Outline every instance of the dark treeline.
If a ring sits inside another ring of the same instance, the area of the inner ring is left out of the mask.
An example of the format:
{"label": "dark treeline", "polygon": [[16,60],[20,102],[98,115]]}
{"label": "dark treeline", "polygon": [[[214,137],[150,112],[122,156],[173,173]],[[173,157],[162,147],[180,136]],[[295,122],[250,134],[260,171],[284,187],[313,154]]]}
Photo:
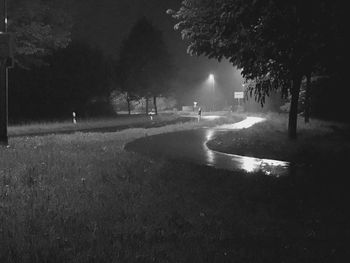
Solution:
{"label": "dark treeline", "polygon": [[16,67],[10,70],[9,79],[9,119],[12,123],[36,120],[58,120],[70,118],[73,111],[80,117],[97,117],[114,115],[115,111],[111,101],[111,92],[118,93],[124,96],[130,113],[131,107],[131,102],[137,102],[141,100],[146,100],[146,115],[149,111],[148,104],[152,104],[157,115],[157,98],[168,95],[174,70],[167,48],[163,40],[162,32],[157,29],[144,17],[136,22],[130,33],[129,37],[125,39],[117,59],[106,56],[103,51],[84,42],[72,40],[69,45],[47,51],[43,56],[40,52],[24,54],[17,52]]}
{"label": "dark treeline", "polygon": [[112,111],[109,102],[109,95],[111,91],[112,81],[112,68],[113,62],[105,57],[101,51],[86,44],[77,42],[72,42],[68,47],[54,51],[51,55],[44,56],[42,65],[33,66],[29,69],[18,66],[10,70],[9,85],[9,119],[13,122],[32,120],[55,119],[69,118],[74,110],[80,116],[88,117],[93,116],[110,114]]}
{"label": "dark treeline", "polygon": [[[329,75],[323,76],[316,78],[312,81],[311,88],[311,99],[310,116],[317,118],[346,122],[350,122],[348,102],[347,91],[348,85],[345,80],[345,75],[338,74],[334,75]],[[301,110],[303,110],[305,104],[302,100]],[[303,92],[300,98],[304,99]]]}
{"label": "dark treeline", "polygon": [[[346,81],[345,73],[340,70],[335,73],[329,72],[322,75],[316,75],[311,78],[310,93],[310,117],[315,118],[345,122],[350,122],[350,118],[348,112],[348,97],[343,94],[347,94],[348,85]],[[252,98],[247,97],[244,102],[244,106],[247,111],[256,112],[288,112],[290,104],[290,97],[285,98],[281,92],[272,90],[266,98],[263,106]],[[298,114],[305,116],[306,98],[306,79],[304,79],[301,86],[300,97],[298,107]],[[236,100],[234,105],[234,106],[238,105]]]}

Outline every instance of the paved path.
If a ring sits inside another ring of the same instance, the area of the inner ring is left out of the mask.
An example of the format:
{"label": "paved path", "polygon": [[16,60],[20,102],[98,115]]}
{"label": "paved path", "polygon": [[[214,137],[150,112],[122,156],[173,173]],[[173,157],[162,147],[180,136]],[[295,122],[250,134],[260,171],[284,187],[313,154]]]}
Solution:
{"label": "paved path", "polygon": [[227,170],[253,172],[261,171],[268,175],[278,176],[287,175],[289,171],[289,163],[275,160],[255,158],[223,153],[218,152],[211,150],[207,147],[207,142],[219,134],[228,131],[238,129],[248,128],[255,124],[265,119],[254,117],[249,117],[239,123],[221,125],[213,128],[202,128],[193,130],[176,132],[157,135],[138,139],[126,145],[125,149],[131,151],[142,153],[154,157],[165,157],[171,159],[178,159],[192,162],[198,164],[205,165]]}

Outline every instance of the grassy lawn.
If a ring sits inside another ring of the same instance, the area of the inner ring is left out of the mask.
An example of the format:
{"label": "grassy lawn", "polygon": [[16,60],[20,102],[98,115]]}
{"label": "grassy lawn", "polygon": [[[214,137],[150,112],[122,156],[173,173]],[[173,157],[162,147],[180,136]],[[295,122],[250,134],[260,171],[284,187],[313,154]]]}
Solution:
{"label": "grassy lawn", "polygon": [[[154,160],[137,154],[123,151],[123,147],[128,141],[144,136],[217,124],[222,124],[222,119],[209,122],[192,122],[148,129],[136,128],[110,133],[83,133],[11,138],[9,148],[0,148],[0,262],[339,262],[347,246],[345,239],[349,237],[349,222],[346,212],[346,201],[347,185],[342,181],[345,174],[336,168],[312,166],[289,177],[277,179],[259,174],[235,173],[160,159]],[[338,136],[345,136],[340,127]]]}
{"label": "grassy lawn", "polygon": [[311,120],[310,124],[305,124],[301,117],[298,121],[298,139],[295,141],[287,139],[287,126],[288,120],[286,114],[269,114],[261,116],[267,120],[257,124],[250,128],[229,132],[222,135],[218,136],[208,143],[208,147],[215,150],[227,153],[232,153],[241,155],[289,161],[301,165],[313,165],[324,162],[326,164],[332,161],[346,158],[348,159],[350,155],[350,125],[340,123],[317,120]]}

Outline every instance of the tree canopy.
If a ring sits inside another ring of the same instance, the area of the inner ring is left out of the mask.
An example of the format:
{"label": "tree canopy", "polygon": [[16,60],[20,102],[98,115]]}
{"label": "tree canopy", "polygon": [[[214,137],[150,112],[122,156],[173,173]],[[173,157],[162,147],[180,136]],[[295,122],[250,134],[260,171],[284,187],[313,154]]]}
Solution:
{"label": "tree canopy", "polygon": [[333,43],[339,35],[339,22],[337,18],[341,9],[338,2],[327,0],[313,0],[307,1],[289,0],[285,1],[269,0],[220,0],[216,1],[204,0],[185,0],[178,11],[167,11],[179,22],[175,25],[175,29],[180,30],[183,38],[189,41],[188,52],[193,55],[203,55],[220,60],[225,57],[233,64],[242,69],[242,75],[248,80],[252,80],[256,83],[250,93],[254,92],[258,100],[263,100],[270,89],[279,87],[291,93],[292,99],[289,122],[289,134],[291,138],[296,138],[297,106],[301,80],[303,76],[313,71],[316,67],[329,65],[330,58],[337,56]]}
{"label": "tree canopy", "polygon": [[16,61],[22,65],[28,67],[34,63],[36,64],[43,61],[38,58],[46,55],[56,49],[65,47],[69,44],[71,37],[72,17],[69,10],[67,1],[51,0],[8,0],[8,10],[9,24],[8,28],[9,32],[13,32],[15,37],[15,45]]}

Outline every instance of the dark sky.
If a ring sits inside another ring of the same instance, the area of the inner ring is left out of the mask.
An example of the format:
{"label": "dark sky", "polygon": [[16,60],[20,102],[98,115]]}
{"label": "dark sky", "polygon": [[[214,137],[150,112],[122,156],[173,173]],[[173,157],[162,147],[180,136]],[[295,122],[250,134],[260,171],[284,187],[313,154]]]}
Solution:
{"label": "dark sky", "polygon": [[121,41],[127,36],[131,27],[140,16],[145,16],[151,20],[156,27],[163,31],[164,37],[170,53],[173,56],[174,62],[179,71],[176,85],[181,92],[187,94],[188,101],[193,101],[200,92],[198,91],[206,88],[202,85],[210,73],[214,73],[217,81],[217,92],[224,94],[225,99],[234,92],[232,91],[241,89],[241,77],[233,70],[233,66],[226,62],[219,63],[215,60],[210,60],[206,58],[191,57],[186,52],[187,45],[181,38],[180,32],[173,30],[176,21],[166,14],[167,8],[176,9],[180,6],[181,0],[76,0],[77,19],[74,31],[74,37],[85,40],[92,44],[101,47],[105,53],[117,58]]}

